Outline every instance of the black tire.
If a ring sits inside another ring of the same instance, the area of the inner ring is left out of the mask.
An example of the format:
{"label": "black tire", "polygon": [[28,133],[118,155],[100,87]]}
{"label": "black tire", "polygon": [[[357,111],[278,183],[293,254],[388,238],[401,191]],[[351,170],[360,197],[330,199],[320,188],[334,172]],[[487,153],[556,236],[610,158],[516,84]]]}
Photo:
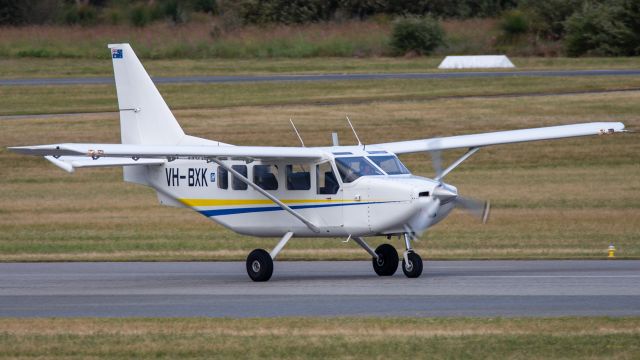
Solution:
{"label": "black tire", "polygon": [[403,259],[402,264],[402,268],[405,275],[409,278],[415,278],[419,277],[422,273],[423,269],[423,262],[421,258],[418,254],[410,251],[407,255],[408,263]]}
{"label": "black tire", "polygon": [[248,256],[246,262],[246,266],[247,272],[249,276],[253,281],[260,282],[268,281],[271,277],[273,273],[273,261],[269,253],[262,249],[254,249]]}
{"label": "black tire", "polygon": [[392,245],[388,244],[382,244],[376,248],[375,252],[378,256],[378,259],[372,259],[373,267],[374,271],[380,276],[392,276],[396,271],[398,267],[399,261],[398,254],[396,250]]}

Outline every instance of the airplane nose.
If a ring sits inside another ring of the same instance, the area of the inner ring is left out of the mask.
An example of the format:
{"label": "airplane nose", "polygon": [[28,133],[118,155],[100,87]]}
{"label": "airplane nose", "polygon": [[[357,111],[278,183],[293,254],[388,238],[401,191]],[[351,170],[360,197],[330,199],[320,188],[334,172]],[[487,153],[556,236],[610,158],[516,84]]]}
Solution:
{"label": "airplane nose", "polygon": [[456,199],[457,195],[457,193],[456,189],[448,186],[444,184],[440,185],[438,185],[433,191],[433,195],[434,197],[439,199],[441,204],[445,204],[452,201]]}

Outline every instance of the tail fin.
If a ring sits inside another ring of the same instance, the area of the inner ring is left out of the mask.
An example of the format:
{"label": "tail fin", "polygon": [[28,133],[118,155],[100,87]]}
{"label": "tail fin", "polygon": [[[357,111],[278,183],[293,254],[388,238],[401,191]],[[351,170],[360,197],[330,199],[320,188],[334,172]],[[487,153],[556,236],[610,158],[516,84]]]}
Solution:
{"label": "tail fin", "polygon": [[168,145],[176,145],[184,139],[185,134],[129,44],[109,44],[112,59],[120,113],[121,139],[123,144]]}

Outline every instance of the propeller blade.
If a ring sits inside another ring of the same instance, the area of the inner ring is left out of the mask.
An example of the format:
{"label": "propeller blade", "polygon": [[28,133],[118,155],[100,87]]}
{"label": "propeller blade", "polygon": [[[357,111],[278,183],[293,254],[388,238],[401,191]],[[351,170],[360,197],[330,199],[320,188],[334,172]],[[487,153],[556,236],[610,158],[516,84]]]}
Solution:
{"label": "propeller blade", "polygon": [[412,234],[415,239],[421,236],[428,228],[431,224],[434,218],[437,214],[440,204],[440,200],[437,198],[426,203],[422,210],[405,225],[405,229],[407,233]]}
{"label": "propeller blade", "polygon": [[482,201],[466,197],[458,196],[456,199],[456,207],[459,207],[465,210],[471,215],[480,219],[483,224],[486,224],[489,218],[490,210],[490,201]]}

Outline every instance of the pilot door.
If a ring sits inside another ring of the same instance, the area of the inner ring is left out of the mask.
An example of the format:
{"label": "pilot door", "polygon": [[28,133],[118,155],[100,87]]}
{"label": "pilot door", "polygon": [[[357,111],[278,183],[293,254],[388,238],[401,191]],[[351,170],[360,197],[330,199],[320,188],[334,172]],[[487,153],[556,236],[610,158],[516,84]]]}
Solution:
{"label": "pilot door", "polygon": [[319,224],[323,227],[327,227],[332,234],[339,229],[341,230],[343,226],[343,191],[335,170],[331,162],[328,161],[315,165],[315,194],[316,198],[315,205],[316,213],[319,218]]}

